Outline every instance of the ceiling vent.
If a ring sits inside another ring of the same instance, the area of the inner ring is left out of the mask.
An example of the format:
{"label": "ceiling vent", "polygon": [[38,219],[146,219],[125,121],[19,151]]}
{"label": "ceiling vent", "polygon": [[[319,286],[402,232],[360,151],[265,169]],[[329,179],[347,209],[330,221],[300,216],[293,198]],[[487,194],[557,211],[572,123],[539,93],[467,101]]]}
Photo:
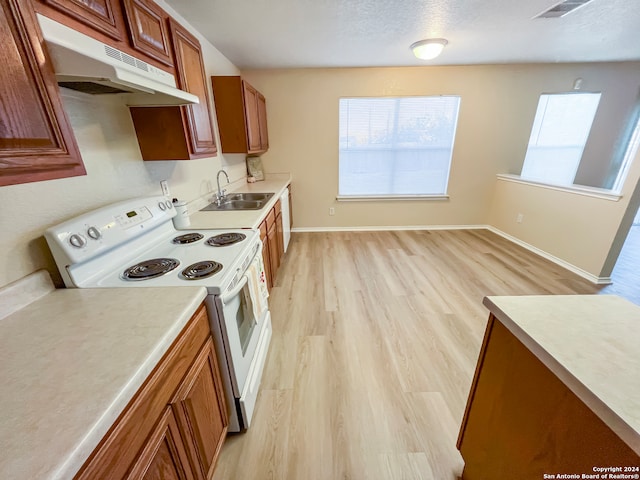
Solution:
{"label": "ceiling vent", "polygon": [[546,10],[533,18],[558,18],[563,17],[568,14],[574,11],[592,1],[593,0],[565,0]]}

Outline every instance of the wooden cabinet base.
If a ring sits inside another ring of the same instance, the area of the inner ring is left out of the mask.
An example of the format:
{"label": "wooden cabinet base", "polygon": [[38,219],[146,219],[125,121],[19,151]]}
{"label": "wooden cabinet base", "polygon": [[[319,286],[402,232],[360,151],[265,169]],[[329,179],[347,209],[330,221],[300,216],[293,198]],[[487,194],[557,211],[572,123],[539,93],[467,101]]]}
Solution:
{"label": "wooden cabinet base", "polygon": [[132,479],[175,479],[186,480],[210,478],[227,431],[228,415],[206,310],[202,305],[107,434],[77,474],[75,479],[99,480]]}
{"label": "wooden cabinet base", "polygon": [[185,449],[180,438],[180,432],[170,406],[166,408],[161,418],[127,477],[127,480],[190,480],[194,478],[188,466],[188,461]]}
{"label": "wooden cabinet base", "polygon": [[595,476],[594,467],[619,466],[640,466],[640,457],[624,442],[498,320],[491,314],[477,366],[458,441],[458,447],[465,461],[463,480],[534,480],[553,477],[543,475],[573,474],[583,478],[582,474]]}

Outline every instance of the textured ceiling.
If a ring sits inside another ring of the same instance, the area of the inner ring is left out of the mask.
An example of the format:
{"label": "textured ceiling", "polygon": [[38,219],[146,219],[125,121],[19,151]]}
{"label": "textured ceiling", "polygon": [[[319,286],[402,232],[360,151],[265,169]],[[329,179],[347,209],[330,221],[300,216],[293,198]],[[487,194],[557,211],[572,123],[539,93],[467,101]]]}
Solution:
{"label": "textured ceiling", "polygon": [[423,38],[444,37],[450,42],[441,56],[426,64],[441,65],[548,62],[582,62],[640,60],[640,0],[596,0],[562,18],[548,19],[532,19],[560,1],[554,0],[165,0],[239,68],[394,66],[425,65],[424,61],[414,58],[409,48],[410,44]]}

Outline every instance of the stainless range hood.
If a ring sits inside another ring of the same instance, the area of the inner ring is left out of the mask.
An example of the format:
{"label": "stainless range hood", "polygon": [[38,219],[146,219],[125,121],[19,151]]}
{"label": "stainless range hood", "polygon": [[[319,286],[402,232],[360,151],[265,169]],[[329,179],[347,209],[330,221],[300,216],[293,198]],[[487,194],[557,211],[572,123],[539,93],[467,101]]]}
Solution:
{"label": "stainless range hood", "polygon": [[57,80],[60,86],[92,94],[104,94],[127,93],[126,103],[131,106],[167,106],[193,104],[199,103],[199,97],[176,88],[175,77],[169,73],[110,46],[43,16],[38,13],[38,20],[52,60]]}

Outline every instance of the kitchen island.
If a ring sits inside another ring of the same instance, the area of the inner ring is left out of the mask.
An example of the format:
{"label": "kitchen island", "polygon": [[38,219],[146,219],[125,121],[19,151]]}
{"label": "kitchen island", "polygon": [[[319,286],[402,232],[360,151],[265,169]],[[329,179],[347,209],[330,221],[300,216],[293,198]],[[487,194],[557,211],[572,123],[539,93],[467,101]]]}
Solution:
{"label": "kitchen island", "polygon": [[0,479],[72,479],[183,331],[205,299],[206,291],[203,287],[158,288],[54,289],[47,272],[41,271],[0,289],[0,381],[2,385],[0,435]]}
{"label": "kitchen island", "polygon": [[[570,296],[485,297],[484,303],[491,312],[460,432],[457,445],[465,461],[463,480],[493,479],[592,478],[639,478],[640,450],[640,307],[616,296]],[[632,475],[616,477],[609,474]]]}

